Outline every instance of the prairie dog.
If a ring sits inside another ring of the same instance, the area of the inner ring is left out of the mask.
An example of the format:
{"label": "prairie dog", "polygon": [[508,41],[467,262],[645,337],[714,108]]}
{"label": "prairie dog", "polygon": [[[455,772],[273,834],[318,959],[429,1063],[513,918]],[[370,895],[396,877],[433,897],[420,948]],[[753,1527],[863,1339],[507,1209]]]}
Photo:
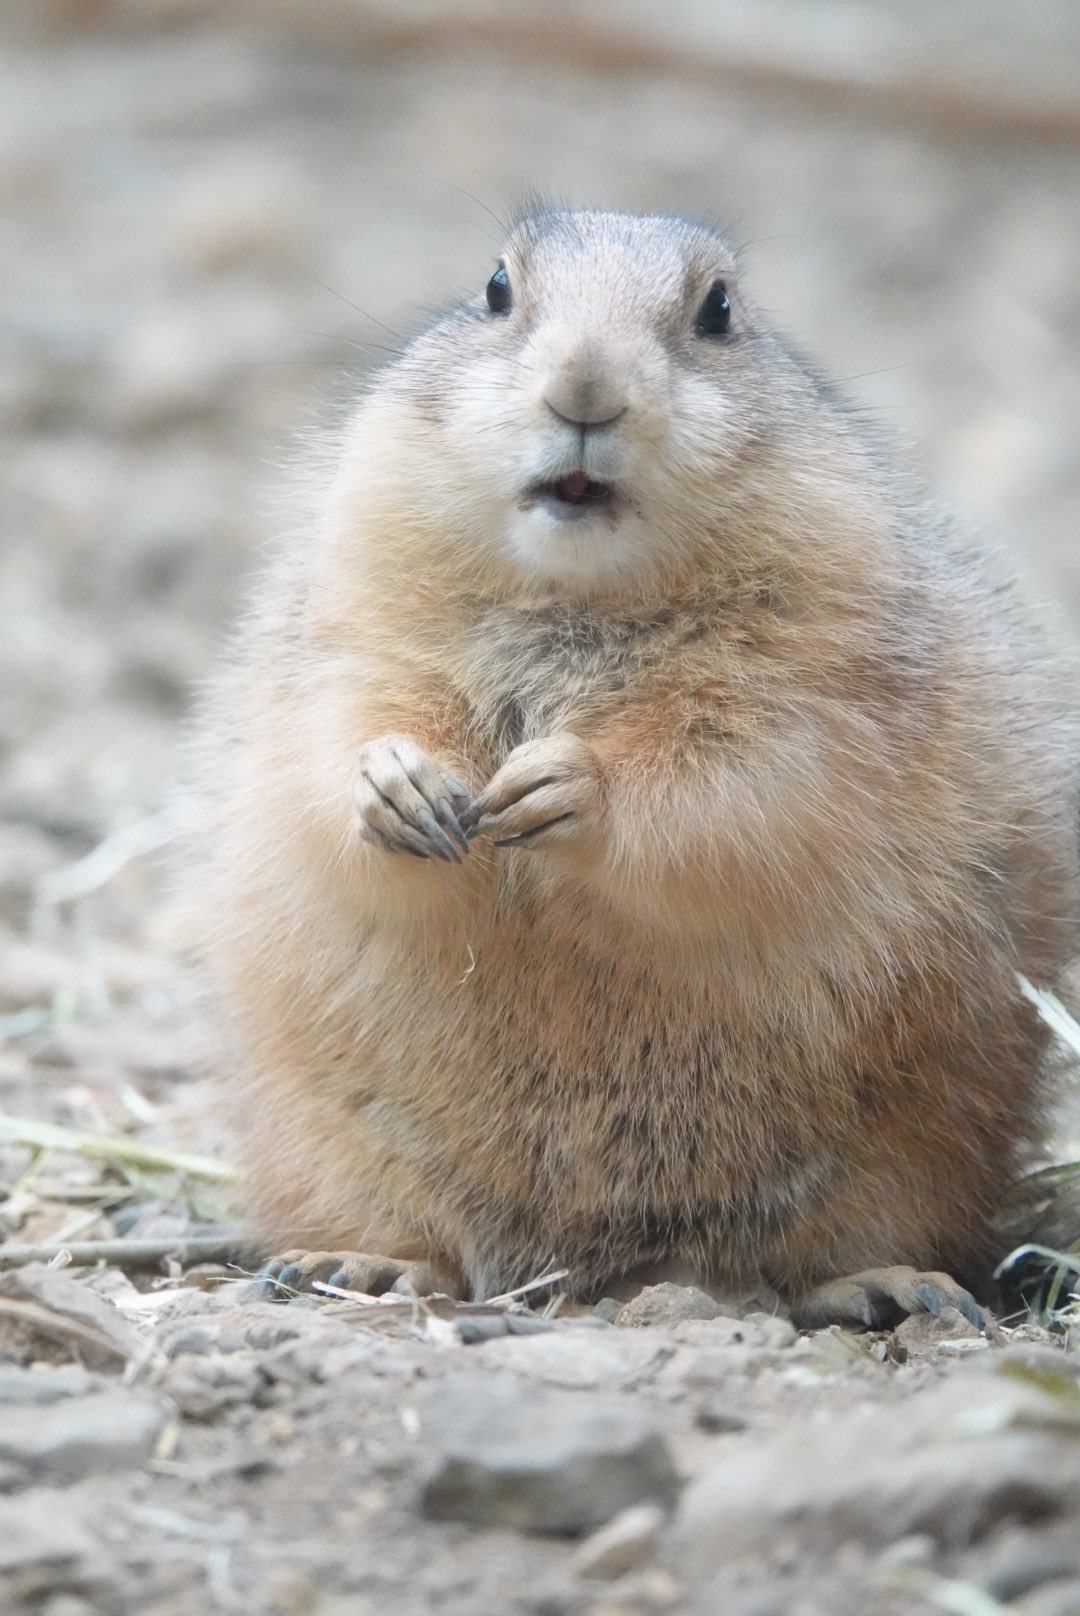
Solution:
{"label": "prairie dog", "polygon": [[1014,974],[1053,985],[1076,943],[1077,737],[1059,670],[1000,562],[921,503],[856,414],[773,333],[750,299],[732,247],[711,230],[671,218],[551,211],[517,223],[491,279],[367,384],[316,493],[311,521],[268,566],[204,719],[198,901],[231,1046],[223,1055],[254,1217],[274,1243],[427,1262],[478,1297],[562,1267],[579,1295],[671,1263],[715,1286],[767,1280],[809,1322],[968,1301],[947,1276],[976,1284],[990,1253],[989,1217],[1037,1126],[1044,1034]]}

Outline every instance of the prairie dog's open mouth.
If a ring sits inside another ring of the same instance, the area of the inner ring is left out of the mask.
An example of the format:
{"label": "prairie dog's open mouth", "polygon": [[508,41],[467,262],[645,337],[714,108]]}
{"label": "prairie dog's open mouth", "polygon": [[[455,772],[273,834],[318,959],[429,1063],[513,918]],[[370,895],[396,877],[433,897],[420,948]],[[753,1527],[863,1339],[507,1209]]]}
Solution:
{"label": "prairie dog's open mouth", "polygon": [[528,507],[540,506],[557,520],[566,521],[580,520],[594,514],[612,512],[618,499],[612,485],[591,479],[584,471],[577,471],[555,480],[536,482],[527,489],[523,503]]}

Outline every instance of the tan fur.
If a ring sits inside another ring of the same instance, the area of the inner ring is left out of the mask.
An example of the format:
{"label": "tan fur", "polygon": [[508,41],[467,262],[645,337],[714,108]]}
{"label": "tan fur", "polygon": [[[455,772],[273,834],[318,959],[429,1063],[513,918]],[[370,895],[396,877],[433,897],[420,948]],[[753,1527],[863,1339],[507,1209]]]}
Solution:
{"label": "tan fur", "polygon": [[[642,1265],[676,1259],[718,1282],[763,1276],[789,1295],[838,1274],[892,1262],[974,1273],[988,1254],[988,1216],[1035,1127],[1044,1036],[1014,977],[1053,984],[1073,945],[1077,895],[1075,737],[1053,664],[996,561],[947,527],[900,482],[858,420],[786,350],[746,300],[731,249],[712,233],[674,221],[592,214],[543,216],[517,227],[507,252],[514,308],[497,317],[479,300],[434,327],[378,379],[357,408],[309,525],[270,566],[208,710],[201,756],[199,910],[232,1044],[227,1074],[256,1217],[278,1242],[431,1256],[488,1294],[558,1263],[584,1292]],[[459,865],[391,853],[360,838],[354,789],[363,748],[404,736],[476,796],[504,769],[553,771],[552,797],[573,805],[559,830],[505,849],[480,833]],[[564,474],[585,455],[590,474],[628,491],[621,521],[553,535],[520,501],[531,477]],[[714,278],[726,281],[734,310],[730,338],[696,335],[694,315]],[[568,408],[627,413],[572,445],[548,402]]]}

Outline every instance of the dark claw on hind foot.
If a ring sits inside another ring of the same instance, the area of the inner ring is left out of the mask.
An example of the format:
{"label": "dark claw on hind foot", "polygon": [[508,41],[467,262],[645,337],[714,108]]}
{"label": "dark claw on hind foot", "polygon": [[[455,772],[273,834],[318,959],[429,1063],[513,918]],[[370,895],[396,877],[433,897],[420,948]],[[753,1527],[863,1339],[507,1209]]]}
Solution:
{"label": "dark claw on hind foot", "polygon": [[349,1251],[325,1252],[289,1251],[271,1259],[258,1274],[269,1300],[287,1301],[296,1293],[313,1293],[317,1282],[370,1295],[380,1295],[396,1290],[405,1295],[427,1296],[438,1293],[461,1296],[461,1284],[423,1263]]}
{"label": "dark claw on hind foot", "polygon": [[845,1325],[856,1324],[871,1330],[891,1329],[905,1317],[922,1312],[938,1317],[944,1307],[956,1308],[974,1327],[983,1330],[986,1326],[985,1315],[973,1297],[947,1274],[918,1271],[910,1267],[898,1265],[864,1271],[827,1282],[804,1294],[793,1307],[793,1318],[800,1328],[813,1329],[835,1324]]}

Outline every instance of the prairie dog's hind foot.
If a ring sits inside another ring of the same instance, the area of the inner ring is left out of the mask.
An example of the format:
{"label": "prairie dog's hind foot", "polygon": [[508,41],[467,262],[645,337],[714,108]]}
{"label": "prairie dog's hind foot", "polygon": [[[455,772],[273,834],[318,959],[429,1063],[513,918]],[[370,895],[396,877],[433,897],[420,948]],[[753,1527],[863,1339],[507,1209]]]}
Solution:
{"label": "prairie dog's hind foot", "polygon": [[890,1329],[907,1316],[919,1313],[939,1314],[943,1307],[953,1307],[981,1331],[986,1325],[985,1315],[971,1294],[945,1273],[919,1271],[909,1266],[897,1265],[866,1270],[825,1282],[802,1294],[791,1308],[794,1321],[799,1329],[816,1329],[834,1324],[859,1325],[870,1330]]}
{"label": "prairie dog's hind foot", "polygon": [[434,856],[448,862],[460,862],[469,846],[458,817],[470,801],[470,792],[459,781],[444,778],[438,767],[418,745],[404,736],[390,735],[363,747],[352,790],[357,826],[361,838],[385,851],[408,853],[424,859]]}
{"label": "prairie dog's hind foot", "polygon": [[287,1301],[292,1294],[312,1292],[316,1282],[376,1296],[392,1292],[423,1297],[440,1294],[460,1299],[466,1294],[460,1277],[425,1261],[410,1261],[351,1251],[317,1251],[291,1250],[269,1259],[257,1276],[270,1300]]}

